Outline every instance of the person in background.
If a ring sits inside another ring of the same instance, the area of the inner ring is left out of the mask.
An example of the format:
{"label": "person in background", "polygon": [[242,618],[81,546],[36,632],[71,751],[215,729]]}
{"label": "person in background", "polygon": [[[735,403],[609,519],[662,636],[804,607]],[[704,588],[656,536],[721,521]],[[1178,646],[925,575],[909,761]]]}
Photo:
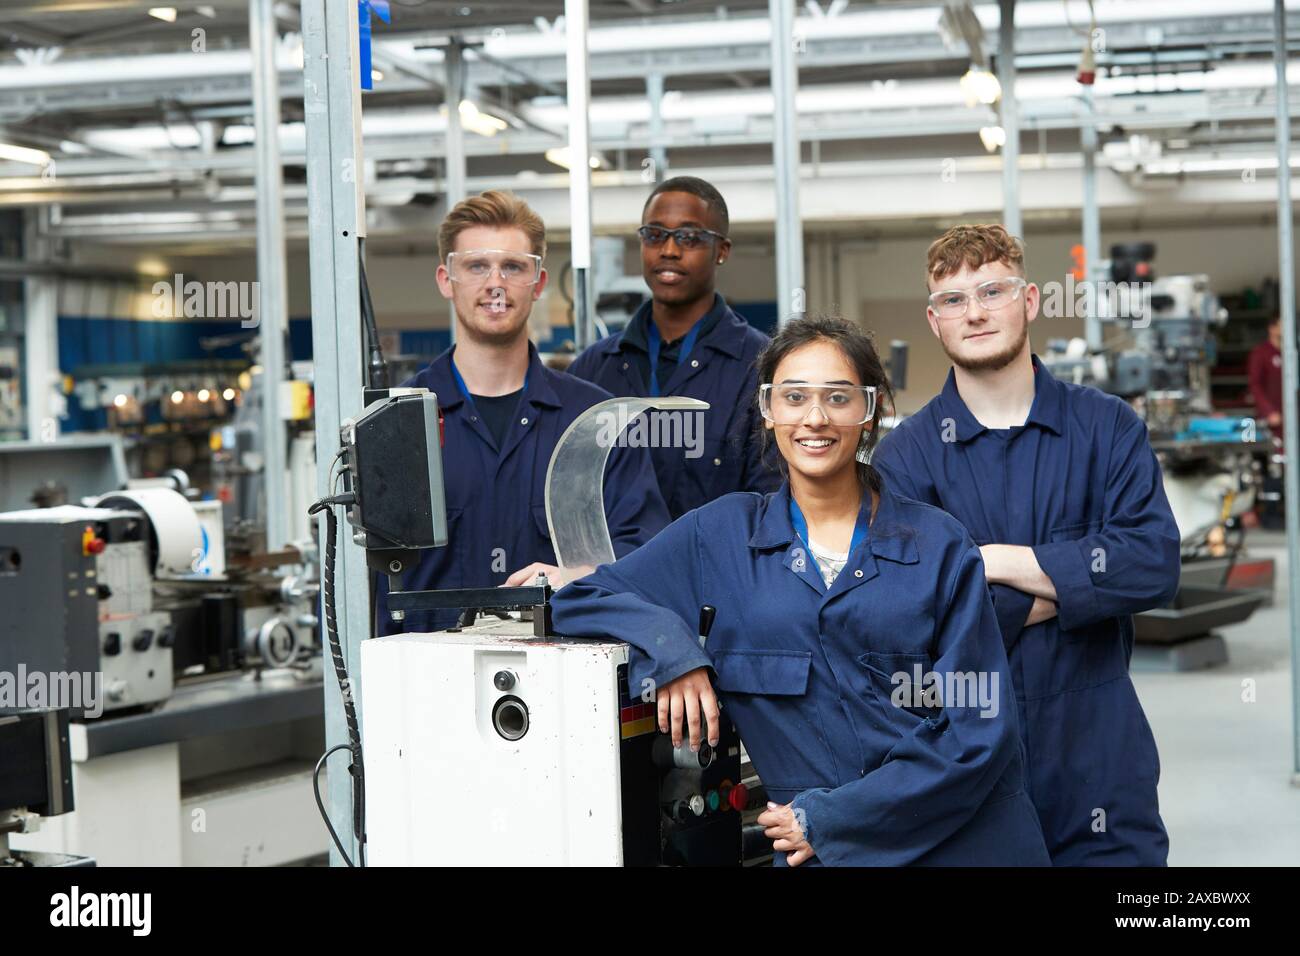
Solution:
{"label": "person in background", "polygon": [[[612,396],[598,386],[544,366],[526,333],[530,311],[546,286],[544,223],[526,203],[506,191],[489,191],[457,203],[440,226],[437,285],[451,304],[457,332],[456,344],[402,385],[426,388],[436,393],[444,422],[443,460],[448,529],[447,546],[427,551],[402,581],[403,590],[478,588],[529,583],[542,572],[557,589],[565,583],[552,546],[545,508],[545,481],[552,452],[569,424],[591,406]],[[611,451],[604,482],[604,506],[615,556],[624,556],[667,526],[668,517],[646,449],[615,446]],[[457,623],[457,611],[410,612],[399,626],[386,612],[387,578],[380,577],[377,603],[380,633],[442,630]]]}
{"label": "person in background", "polygon": [[[1253,400],[1257,420],[1267,425],[1279,445],[1284,436],[1283,397],[1283,362],[1281,350],[1283,334],[1281,314],[1273,316],[1268,326],[1266,339],[1255,346],[1249,354],[1247,367],[1249,391]],[[1273,466],[1264,469],[1262,491],[1257,500],[1256,513],[1262,528],[1277,530],[1285,527],[1284,501],[1284,482]]]}
{"label": "person in background", "polygon": [[1283,428],[1282,397],[1283,391],[1282,332],[1281,315],[1275,315],[1268,326],[1267,337],[1250,352],[1248,360],[1248,384],[1255,406],[1257,418],[1265,423],[1280,436]]}
{"label": "person in background", "polygon": [[1159,761],[1156,744],[1127,670],[1134,643],[1133,614],[1171,602],[1180,576],[1180,540],[1145,424],[1126,403],[1097,389],[1057,381],[1032,353],[1028,333],[1039,306],[1039,288],[1025,278],[1023,245],[1000,225],[954,226],[929,247],[926,266],[929,326],[953,364],[942,392],[884,437],[872,460],[898,493],[944,509],[960,521],[980,546],[1015,683],[1030,789],[1054,865],[1162,866],[1167,861],[1168,839],[1158,808]]}
{"label": "person in background", "polygon": [[743,490],[768,492],[781,484],[776,469],[762,460],[756,430],[754,361],[768,339],[733,310],[716,290],[717,269],[725,264],[731,252],[728,208],[718,189],[702,179],[684,176],[668,179],[653,190],[644,207],[640,229],[642,272],[653,298],[641,306],[624,329],[593,344],[576,359],[568,371],[619,396],[682,396],[707,401],[701,445],[685,455],[680,447],[655,447],[652,451],[655,473],[673,519],[726,493]]}

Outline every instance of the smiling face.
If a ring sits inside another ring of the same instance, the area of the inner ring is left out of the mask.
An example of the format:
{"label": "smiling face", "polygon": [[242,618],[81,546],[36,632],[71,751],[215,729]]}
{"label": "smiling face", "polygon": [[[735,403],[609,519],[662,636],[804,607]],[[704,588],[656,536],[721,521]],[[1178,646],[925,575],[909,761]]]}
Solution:
{"label": "smiling face", "polygon": [[[526,334],[526,327],[533,303],[541,296],[547,281],[547,272],[543,269],[537,282],[532,285],[519,286],[506,283],[496,268],[485,281],[452,281],[445,262],[439,265],[436,277],[439,288],[444,296],[452,301],[456,317],[458,335],[464,335],[486,344],[509,344]],[[522,229],[513,227],[472,226],[463,230],[456,236],[454,252],[473,250],[496,250],[509,253],[529,253],[533,251],[528,237]]]}
{"label": "smiling face", "polygon": [[[992,371],[1004,368],[1020,356],[1027,347],[1029,324],[1037,317],[1039,298],[1038,287],[1030,283],[1021,292],[1019,297],[1000,310],[986,310],[974,296],[969,301],[965,315],[954,318],[940,318],[931,307],[927,307],[927,317],[931,328],[954,365],[968,371]],[[990,280],[1022,275],[1017,269],[1005,262],[993,261],[973,270],[964,265],[960,271],[937,278],[931,275],[928,281],[930,293],[957,289],[971,294],[975,287]]]}
{"label": "smiling face", "polygon": [[[673,305],[685,305],[713,295],[717,264],[728,257],[731,247],[730,240],[712,240],[695,249],[683,249],[671,237],[658,247],[641,243],[643,275],[655,301]],[[704,199],[691,193],[671,191],[656,195],[646,208],[641,223],[671,229],[687,227],[723,232],[717,216]]]}
{"label": "smiling face", "polygon": [[[819,405],[812,404],[802,422],[790,426],[764,421],[765,427],[773,432],[779,449],[793,477],[797,475],[807,480],[820,481],[841,477],[842,471],[856,469],[856,452],[862,434],[870,430],[871,423],[846,426],[832,425]],[[844,351],[833,342],[819,339],[792,350],[777,365],[772,380],[775,384],[795,382],[860,386],[865,384]]]}

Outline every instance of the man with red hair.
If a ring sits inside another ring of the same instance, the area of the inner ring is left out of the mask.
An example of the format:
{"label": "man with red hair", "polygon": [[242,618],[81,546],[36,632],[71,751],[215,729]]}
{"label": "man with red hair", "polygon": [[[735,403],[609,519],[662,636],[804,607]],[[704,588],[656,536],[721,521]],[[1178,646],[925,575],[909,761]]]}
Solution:
{"label": "man with red hair", "polygon": [[872,461],[898,493],[941,507],[962,522],[980,546],[1016,688],[1030,791],[1054,865],[1165,865],[1169,843],[1157,806],[1159,763],[1155,742],[1127,672],[1133,645],[1133,613],[1169,603],[1178,588],[1181,543],[1144,423],[1126,403],[1097,389],[1058,382],[1031,352],[1028,329],[1039,313],[1039,288],[1025,278],[1023,245],[1000,225],[954,226],[930,247],[927,260],[928,324],[954,365],[942,392],[883,439]]}

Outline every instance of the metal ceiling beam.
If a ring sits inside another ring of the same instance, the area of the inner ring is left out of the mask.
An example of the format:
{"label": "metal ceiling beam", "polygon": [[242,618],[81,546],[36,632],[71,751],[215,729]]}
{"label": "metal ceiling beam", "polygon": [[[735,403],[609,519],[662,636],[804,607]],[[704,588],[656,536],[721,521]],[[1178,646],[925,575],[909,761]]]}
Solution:
{"label": "metal ceiling beam", "polygon": [[0,35],[7,35],[16,41],[15,46],[20,46],[28,44],[36,48],[62,46],[66,43],[65,39],[59,35],[29,24],[22,24],[12,23],[7,25],[0,25]]}
{"label": "metal ceiling beam", "polygon": [[[146,14],[150,8],[164,5],[158,0],[10,0],[0,11],[0,23],[70,14],[98,12],[131,13],[139,12]],[[202,0],[203,4],[219,9],[235,9],[242,10],[247,7],[247,0]]]}
{"label": "metal ceiling beam", "polygon": [[[247,66],[232,69],[219,91],[212,89],[213,78],[188,78],[174,70],[173,77],[152,78],[135,93],[120,81],[105,89],[101,75],[90,75],[77,87],[62,87],[58,98],[49,94],[27,70],[21,74],[21,88],[0,94],[0,116],[43,110],[88,110],[145,105],[160,97],[199,104],[235,100],[252,103]],[[590,54],[592,83],[642,79],[652,71],[669,77],[714,75],[721,78],[770,73],[771,55],[765,43],[758,44],[637,50]],[[947,50],[934,32],[878,37],[854,34],[851,16],[843,16],[844,34],[826,38],[811,35],[806,38],[805,69],[829,70],[844,67],[898,66],[963,62]],[[1167,47],[1199,46],[1225,51],[1237,40],[1257,44],[1271,40],[1271,19],[1267,16],[1243,15],[1161,22],[1162,44]],[[485,50],[469,50],[466,57],[475,62],[475,83],[481,86],[512,86],[523,80],[553,90],[562,89],[565,79],[564,55],[502,57]],[[1077,56],[1077,36],[1066,28],[1025,28],[1017,31],[1018,69],[1033,65],[1034,55],[1068,52]],[[1148,26],[1139,23],[1107,24],[1107,48],[1111,51],[1150,49]],[[376,59],[387,57],[424,83],[438,82],[439,63],[431,58],[427,64],[403,55],[378,39],[374,42]],[[445,35],[413,34],[401,41],[403,49],[413,42],[442,46]],[[281,83],[297,86],[292,98],[301,98],[300,76],[282,70]]]}
{"label": "metal ceiling beam", "polygon": [[[806,175],[801,186],[804,219],[822,229],[849,215],[859,231],[863,220],[933,219],[971,213],[997,214],[999,169],[997,157],[980,156],[958,161],[958,175],[971,186],[969,195],[986,197],[979,206],[952,210],[928,185],[939,172],[938,159],[928,169],[911,160],[864,163],[822,163],[817,176]],[[245,190],[243,206],[215,208],[196,201],[188,210],[173,204],[150,214],[65,211],[61,224],[50,229],[57,238],[157,247],[161,240],[247,241],[253,237],[252,194]],[[1111,173],[1098,182],[1108,217],[1118,224],[1137,214],[1202,223],[1208,204],[1215,204],[1217,217],[1236,214],[1240,220],[1267,218],[1273,206],[1273,187],[1263,175],[1253,184],[1192,179],[1150,192],[1137,189]],[[1024,169],[1025,219],[1032,231],[1046,221],[1078,224],[1079,155],[1062,156],[1045,168]],[[774,212],[771,165],[752,167],[709,168],[706,173],[733,202],[733,231],[769,242]],[[492,187],[513,189],[543,214],[558,237],[568,226],[568,175],[561,172],[536,178],[507,180],[497,177],[471,177],[467,185],[472,191]],[[432,240],[437,224],[424,207],[385,205],[381,200],[392,195],[389,181],[382,180],[367,191],[373,201],[368,214],[368,233],[375,242],[386,237]],[[604,213],[597,230],[629,232],[637,220],[645,189],[639,169],[602,176],[599,207]],[[286,234],[296,239],[307,234],[307,209],[296,187],[286,189]],[[850,211],[844,207],[843,195],[870,195],[884,181],[892,187],[868,207]],[[429,190],[434,180],[411,180],[405,191]],[[681,171],[698,172],[699,167],[683,167]]]}
{"label": "metal ceiling beam", "polygon": [[[1035,112],[1022,114],[1021,125],[1024,130],[1078,131],[1086,125],[1129,129],[1191,129],[1206,124],[1225,125],[1240,122],[1271,123],[1275,114],[1270,103],[1222,106],[1200,94],[1134,96],[1119,103],[1103,103],[1094,117],[1080,113],[1076,102],[1062,101],[1055,113]],[[919,139],[975,134],[989,121],[983,113],[960,108],[905,112],[890,116],[877,112],[800,117],[799,135],[802,140],[823,142],[889,139]],[[241,147],[206,156],[198,151],[138,158],[72,157],[58,159],[60,187],[79,176],[136,174],[153,170],[161,177],[189,171],[216,171],[231,177],[252,177],[255,151]],[[770,118],[757,117],[745,132],[723,134],[700,131],[690,121],[666,122],[664,136],[675,150],[769,145],[774,131]],[[518,131],[492,138],[468,136],[465,150],[469,156],[537,156],[558,143],[554,136]],[[443,158],[445,151],[441,136],[422,133],[403,138],[367,138],[367,158],[382,160]],[[639,124],[620,137],[593,137],[593,148],[608,151],[649,149],[652,137],[648,124]],[[31,168],[0,164],[0,193],[6,185],[25,190],[41,190],[40,181],[13,179],[12,173],[29,176]],[[299,166],[304,160],[301,149],[284,149],[284,162]]]}

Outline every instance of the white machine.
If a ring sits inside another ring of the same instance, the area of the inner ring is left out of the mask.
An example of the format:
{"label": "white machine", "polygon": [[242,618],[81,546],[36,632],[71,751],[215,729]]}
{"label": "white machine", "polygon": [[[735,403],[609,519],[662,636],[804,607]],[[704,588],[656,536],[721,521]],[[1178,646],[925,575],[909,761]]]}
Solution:
{"label": "white machine", "polygon": [[370,865],[620,865],[623,861],[620,758],[620,739],[655,730],[636,710],[621,719],[619,680],[626,673],[627,645],[615,642],[566,642],[534,638],[530,622],[500,622],[453,633],[398,635],[361,644],[364,753],[367,789],[366,815]]}
{"label": "white machine", "polygon": [[[716,751],[706,745],[695,754],[658,732],[654,699],[627,685],[629,647],[621,642],[565,639],[549,629],[548,586],[452,591],[388,592],[390,612],[427,606],[483,609],[484,605],[521,608],[521,617],[436,633],[400,634],[360,643],[360,699],[367,856],[368,865],[740,865],[748,791],[741,779],[741,744],[727,721]],[[568,576],[614,560],[603,508],[604,464],[622,427],[646,409],[693,411],[708,408],[691,398],[611,399],[594,406],[572,423],[557,445],[548,468],[546,508],[557,560]],[[706,638],[713,622],[714,608],[701,607],[699,633]],[[354,502],[362,513],[373,507],[362,481]],[[367,454],[353,452],[347,460],[365,465]]]}

